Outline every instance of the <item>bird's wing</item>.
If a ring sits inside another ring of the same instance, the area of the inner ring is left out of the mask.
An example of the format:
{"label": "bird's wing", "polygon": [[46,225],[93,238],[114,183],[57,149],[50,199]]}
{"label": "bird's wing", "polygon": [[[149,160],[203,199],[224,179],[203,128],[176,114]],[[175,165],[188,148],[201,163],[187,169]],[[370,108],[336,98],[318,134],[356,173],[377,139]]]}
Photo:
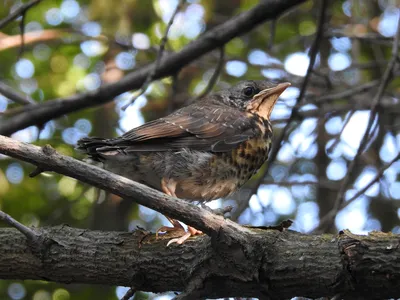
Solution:
{"label": "bird's wing", "polygon": [[105,140],[103,145],[96,147],[96,152],[101,153],[116,150],[126,153],[133,151],[160,151],[177,150],[184,148],[195,150],[218,152],[223,152],[231,150],[237,147],[237,145],[256,135],[260,130],[254,118],[249,118],[245,113],[230,107],[224,107],[213,105],[202,106],[198,105],[193,105],[184,108],[166,117],[149,122],[131,130],[120,137],[115,139]]}

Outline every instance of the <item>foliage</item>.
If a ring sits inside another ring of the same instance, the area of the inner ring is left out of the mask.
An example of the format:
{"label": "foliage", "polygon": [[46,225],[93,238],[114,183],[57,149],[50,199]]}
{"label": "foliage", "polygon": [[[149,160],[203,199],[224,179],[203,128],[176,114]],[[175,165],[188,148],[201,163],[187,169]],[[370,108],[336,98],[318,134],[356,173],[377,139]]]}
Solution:
{"label": "foliage", "polygon": [[[232,214],[241,223],[250,223],[256,226],[268,226],[289,218],[295,220],[293,230],[311,232],[332,208],[341,183],[358,148],[369,117],[369,106],[379,86],[344,97],[336,96],[329,100],[319,100],[326,96],[349,90],[368,82],[381,79],[390,58],[399,12],[391,1],[369,1],[331,1],[316,66],[300,109],[300,117],[294,119],[275,162],[263,168],[246,186],[231,199],[218,200],[210,204],[214,207],[232,204],[239,209]],[[158,48],[169,20],[178,0],[155,0],[149,1],[127,0],[114,1],[100,0],[44,0],[27,11],[24,19],[25,45],[21,46],[20,33],[21,17],[7,25],[0,34],[0,80],[39,103],[97,89],[100,85],[118,81],[127,73],[156,60]],[[104,193],[70,178],[50,173],[44,173],[34,178],[28,178],[33,167],[5,157],[0,157],[0,209],[27,225],[36,226],[67,224],[77,227],[111,230],[132,230],[139,226],[153,231],[166,222],[164,217],[148,209]],[[276,22],[263,24],[248,34],[234,39],[225,46],[225,63],[215,89],[223,88],[244,79],[268,78],[279,81],[289,81],[294,84],[282,97],[273,114],[275,136],[279,135],[299,94],[307,68],[309,51],[318,28],[321,1],[308,1],[279,18]],[[74,149],[77,139],[87,135],[112,137],[149,120],[160,117],[204,91],[218,63],[218,54],[215,50],[181,70],[176,79],[168,77],[156,82],[125,111],[121,109],[133,95],[125,93],[106,105],[81,110],[37,127],[31,127],[12,134],[13,138],[39,145],[49,144],[62,153],[84,159]],[[358,232],[372,230],[399,231],[398,204],[400,197],[399,162],[387,169],[382,179],[337,214],[334,223],[323,229],[331,232],[345,227]],[[400,86],[398,77],[392,81],[383,97],[370,142],[350,175],[351,183],[345,194],[345,199],[349,199],[372,179],[382,167],[398,154],[399,140],[397,116]],[[165,52],[178,51],[207,30],[256,5],[258,1],[220,1],[188,0],[173,22]],[[124,294],[123,288],[57,284],[33,281],[0,281],[0,299],[66,300],[71,299],[116,299]],[[0,110],[8,118],[20,105],[0,94]],[[6,1],[0,9],[0,20],[26,1]],[[134,299],[153,299],[153,294],[137,293]],[[262,184],[254,190],[254,185],[263,174]],[[42,33],[42,38],[32,41],[28,38]],[[252,191],[257,192],[251,197],[247,195]],[[306,111],[315,111],[306,117]]]}

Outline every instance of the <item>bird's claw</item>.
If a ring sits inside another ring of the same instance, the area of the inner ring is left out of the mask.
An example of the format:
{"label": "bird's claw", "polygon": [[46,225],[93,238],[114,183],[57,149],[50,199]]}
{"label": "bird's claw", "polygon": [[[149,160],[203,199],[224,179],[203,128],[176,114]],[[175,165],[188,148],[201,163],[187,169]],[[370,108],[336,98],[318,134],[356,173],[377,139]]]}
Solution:
{"label": "bird's claw", "polygon": [[190,226],[188,226],[188,232],[187,232],[182,236],[178,238],[174,238],[169,241],[168,242],[166,246],[168,247],[170,245],[174,243],[180,244],[179,245],[184,243],[187,239],[194,235],[198,235],[203,234],[203,232],[194,228]]}

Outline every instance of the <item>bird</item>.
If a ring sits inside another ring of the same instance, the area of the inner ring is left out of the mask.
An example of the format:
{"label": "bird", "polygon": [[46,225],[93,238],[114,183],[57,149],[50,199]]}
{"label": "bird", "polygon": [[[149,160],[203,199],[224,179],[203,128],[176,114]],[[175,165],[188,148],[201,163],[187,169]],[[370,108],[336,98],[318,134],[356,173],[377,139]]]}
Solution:
{"label": "bird", "polygon": [[[77,149],[84,152],[93,160],[102,162],[105,169],[161,191],[171,196],[183,199],[190,202],[197,201],[202,204],[220,198],[226,197],[236,191],[254,175],[267,160],[272,141],[272,128],[270,117],[278,98],[291,84],[287,82],[277,84],[264,80],[245,80],[231,87],[208,95],[164,117],[146,123],[131,130],[116,138],[84,137],[77,142]],[[187,233],[178,221],[167,216],[173,227],[162,226],[156,233],[179,230],[185,234],[169,241],[167,245],[174,243],[181,244],[193,235],[203,233],[189,225]]]}

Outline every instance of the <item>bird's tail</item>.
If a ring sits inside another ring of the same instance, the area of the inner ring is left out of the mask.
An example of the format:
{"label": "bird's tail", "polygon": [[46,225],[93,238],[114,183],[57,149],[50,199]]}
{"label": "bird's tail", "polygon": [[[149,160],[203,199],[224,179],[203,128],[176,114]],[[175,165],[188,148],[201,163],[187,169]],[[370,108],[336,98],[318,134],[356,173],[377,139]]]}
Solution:
{"label": "bird's tail", "polygon": [[101,153],[103,153],[112,149],[113,147],[113,141],[112,139],[108,139],[93,137],[87,137],[80,139],[77,143],[76,151],[77,150],[83,152],[90,156],[93,159],[97,161],[102,161],[100,160],[101,156]]}

